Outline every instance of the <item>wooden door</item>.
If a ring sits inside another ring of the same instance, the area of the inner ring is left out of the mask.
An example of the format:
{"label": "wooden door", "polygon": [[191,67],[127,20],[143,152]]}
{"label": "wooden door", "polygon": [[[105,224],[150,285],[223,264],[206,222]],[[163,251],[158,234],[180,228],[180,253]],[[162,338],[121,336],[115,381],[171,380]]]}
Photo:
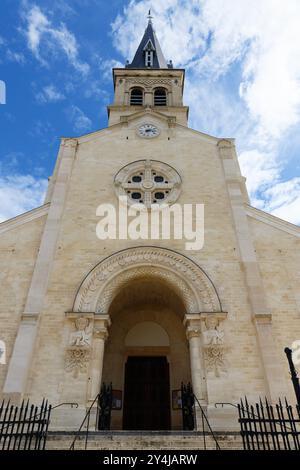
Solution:
{"label": "wooden door", "polygon": [[170,429],[170,392],[169,365],[166,357],[155,356],[151,357],[144,356],[132,357],[128,357],[125,369],[124,403],[123,420],[123,429],[132,430],[166,430]]}

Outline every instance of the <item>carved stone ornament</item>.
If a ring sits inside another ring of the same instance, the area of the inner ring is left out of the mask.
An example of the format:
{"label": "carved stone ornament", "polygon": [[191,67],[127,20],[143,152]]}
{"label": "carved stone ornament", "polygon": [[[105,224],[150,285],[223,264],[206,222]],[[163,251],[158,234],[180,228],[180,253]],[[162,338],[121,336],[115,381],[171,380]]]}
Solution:
{"label": "carved stone ornament", "polygon": [[74,378],[77,378],[79,373],[83,373],[87,371],[88,361],[89,361],[93,330],[93,325],[91,320],[83,316],[80,316],[74,320],[74,330],[70,333],[69,340],[69,345],[66,351],[66,371],[72,373]]}
{"label": "carved stone ornament", "polygon": [[222,346],[204,346],[204,352],[206,365],[206,369],[208,373],[212,373],[215,377],[219,377],[223,374],[227,372],[227,368],[225,358],[225,348]]}
{"label": "carved stone ornament", "polygon": [[220,302],[214,286],[206,274],[198,265],[188,258],[171,250],[153,247],[137,247],[124,250],[109,257],[101,262],[86,276],[77,293],[73,308],[73,312],[95,312],[99,314],[108,312],[110,304],[121,288],[129,282],[141,277],[154,277],[165,282],[177,293],[184,303],[187,313],[210,312],[218,312],[222,311]]}
{"label": "carved stone ornament", "polygon": [[202,332],[203,340],[204,352],[207,372],[211,373],[216,377],[220,377],[222,373],[226,373],[227,371],[225,356],[225,353],[227,349],[225,342],[224,331],[220,327],[220,319],[212,315],[206,316],[205,322],[206,330]]}
{"label": "carved stone ornament", "polygon": [[87,372],[90,355],[90,348],[84,347],[79,347],[73,346],[75,347],[69,347],[66,352],[66,363],[65,368],[67,372],[72,373],[74,378],[78,377],[79,373],[83,373]]}
{"label": "carved stone ornament", "polygon": [[203,333],[203,339],[204,345],[209,346],[214,346],[223,345],[224,343],[224,331],[220,329],[219,320],[218,318],[212,315],[206,318],[205,321],[206,330]]}
{"label": "carved stone ornament", "polygon": [[92,332],[93,328],[91,323],[90,320],[85,317],[81,316],[76,319],[74,323],[75,323],[75,331],[73,331],[70,335],[69,344],[70,346],[83,347],[88,347],[91,345],[92,337]]}
{"label": "carved stone ornament", "polygon": [[135,78],[127,78],[125,83],[129,85],[127,86],[136,85],[141,85],[148,89],[151,89],[156,87],[160,85],[171,86],[173,81],[172,79],[164,78],[152,78],[154,79],[148,78],[137,77]]}

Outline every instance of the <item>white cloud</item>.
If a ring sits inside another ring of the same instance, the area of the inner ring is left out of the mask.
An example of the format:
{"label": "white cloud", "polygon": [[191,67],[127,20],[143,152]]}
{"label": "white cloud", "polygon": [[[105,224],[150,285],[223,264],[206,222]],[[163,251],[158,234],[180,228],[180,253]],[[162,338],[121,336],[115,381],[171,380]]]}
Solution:
{"label": "white cloud", "polygon": [[280,207],[272,212],[272,214],[293,224],[300,225],[300,210],[299,212],[300,204],[300,198],[299,191],[300,193],[300,189],[298,186],[297,190],[297,194],[290,200],[285,201],[285,203]]}
{"label": "white cloud", "polygon": [[207,55],[211,62],[219,63],[219,58],[229,66],[235,56],[242,58],[242,80],[240,86],[241,95],[248,107],[251,115],[258,120],[261,126],[261,131],[277,138],[290,126],[299,120],[300,90],[298,82],[300,77],[300,46],[298,38],[299,32],[300,4],[298,0],[290,0],[286,3],[279,0],[244,0],[237,2],[233,0],[212,0],[203,2],[205,20],[214,35],[211,47]]}
{"label": "white cloud", "polygon": [[274,185],[264,192],[264,196],[266,197],[266,201],[265,205],[268,210],[274,215],[278,217],[283,218],[295,224],[300,224],[300,177],[296,177],[288,181],[279,183]]}
{"label": "white cloud", "polygon": [[[300,2],[296,0],[285,2],[277,0],[158,0],[152,8],[155,27],[163,49],[177,66],[189,66],[200,78],[207,75],[215,79],[227,72],[229,67],[237,60],[242,60],[242,80],[240,84],[241,94],[254,118],[259,119],[263,130],[273,135],[277,136],[291,125],[299,120],[300,90],[298,82],[300,78],[300,47],[299,34]],[[124,10],[124,16],[118,16],[112,26],[114,44],[126,58],[132,58],[145,28],[147,7],[151,7],[151,1],[133,1]]]}
{"label": "white cloud", "polygon": [[86,116],[80,108],[74,105],[73,105],[67,110],[67,114],[68,116],[70,121],[72,122],[75,133],[76,132],[82,133],[87,131],[91,131],[92,126],[92,122],[88,116]]}
{"label": "white cloud", "polygon": [[8,49],[6,53],[7,59],[12,62],[16,62],[22,65],[23,64],[26,62],[24,54],[19,52],[13,51],[10,49]]}
{"label": "white cloud", "polygon": [[120,51],[125,59],[132,59],[145,28],[148,8],[152,8],[153,22],[166,59],[172,59],[175,67],[185,67],[187,74],[185,100],[191,107],[190,122],[194,128],[219,136],[236,137],[239,150],[242,170],[247,178],[247,184],[254,205],[271,210],[282,217],[300,221],[292,215],[298,202],[297,198],[283,198],[281,206],[275,209],[272,204],[279,200],[272,188],[279,188],[279,184],[292,185],[296,194],[299,189],[294,180],[284,181],[282,173],[289,163],[288,157],[279,155],[279,148],[292,127],[300,126],[300,43],[299,39],[300,7],[299,0],[209,0],[157,0],[153,6],[151,0],[131,0],[128,5],[112,24],[112,33],[115,47]]}
{"label": "white cloud", "polygon": [[273,154],[264,153],[254,149],[253,150],[245,151],[240,154],[239,161],[242,173],[247,176],[247,186],[250,196],[254,197],[258,189],[261,191],[267,190],[271,185],[279,180],[280,174],[280,169],[276,160]]}
{"label": "white cloud", "polygon": [[27,26],[25,33],[27,38],[27,43],[29,48],[38,60],[45,65],[47,65],[47,55],[51,54],[57,56],[62,50],[71,64],[76,70],[85,75],[89,72],[89,66],[87,63],[79,61],[78,52],[78,46],[77,41],[73,33],[68,30],[65,24],[61,23],[58,27],[54,27],[51,22],[41,10],[39,6],[34,5],[25,11],[24,15]]}
{"label": "white cloud", "polygon": [[24,175],[16,174],[0,178],[0,199],[1,203],[0,208],[0,222],[30,210],[43,204],[46,190],[47,188],[47,179],[39,179],[29,175]]}
{"label": "white cloud", "polygon": [[83,89],[84,96],[85,98],[89,98],[98,99],[102,104],[105,103],[109,103],[110,96],[108,92],[108,91],[103,88],[103,81],[101,80],[96,80],[90,79],[84,86],[84,91]]}
{"label": "white cloud", "polygon": [[65,99],[65,96],[52,84],[43,88],[42,91],[36,94],[36,98],[38,102],[43,104],[46,103],[50,102],[51,103],[60,101]]}
{"label": "white cloud", "polygon": [[116,60],[106,60],[102,61],[100,58],[99,66],[101,71],[102,76],[102,80],[103,79],[107,81],[112,79],[112,69],[115,68],[123,68],[124,66],[125,65]]}

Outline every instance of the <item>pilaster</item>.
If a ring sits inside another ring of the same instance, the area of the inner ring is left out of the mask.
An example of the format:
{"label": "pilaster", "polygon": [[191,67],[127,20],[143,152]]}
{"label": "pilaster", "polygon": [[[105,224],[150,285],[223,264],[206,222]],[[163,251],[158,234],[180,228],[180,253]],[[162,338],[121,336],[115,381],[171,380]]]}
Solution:
{"label": "pilaster", "polygon": [[245,276],[245,280],[252,312],[252,318],[256,331],[258,345],[264,370],[266,393],[272,401],[277,401],[279,397],[283,397],[287,395],[287,388],[285,383],[282,379],[284,373],[278,353],[276,350],[272,326],[272,316],[267,305],[262,279],[254,247],[245,207],[249,200],[244,179],[241,175],[236,154],[235,147],[232,141],[228,140],[221,140],[218,144],[218,150],[223,166],[232,213],[236,236],[239,249],[239,253]]}
{"label": "pilaster", "polygon": [[13,397],[15,401],[20,400],[26,391],[27,380],[30,370],[34,349],[38,326],[39,318],[43,307],[52,265],[55,254],[56,244],[64,208],[69,179],[71,172],[76,151],[77,143],[77,139],[63,139],[59,153],[59,165],[54,186],[48,214],[41,240],[40,247],[33,273],[26,301],[24,312],[22,316],[9,365],[3,392],[5,396]]}

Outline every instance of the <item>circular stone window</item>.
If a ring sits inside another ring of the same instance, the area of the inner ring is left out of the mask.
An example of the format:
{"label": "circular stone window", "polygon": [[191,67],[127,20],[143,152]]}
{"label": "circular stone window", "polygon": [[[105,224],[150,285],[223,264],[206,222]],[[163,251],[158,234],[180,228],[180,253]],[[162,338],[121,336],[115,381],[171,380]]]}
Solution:
{"label": "circular stone window", "polygon": [[179,196],[181,187],[181,177],[175,169],[164,163],[153,160],[140,160],[127,165],[120,170],[115,177],[114,183],[117,196],[126,196],[128,205],[139,203],[143,203],[148,209],[152,204],[156,205],[163,204],[173,204]]}

